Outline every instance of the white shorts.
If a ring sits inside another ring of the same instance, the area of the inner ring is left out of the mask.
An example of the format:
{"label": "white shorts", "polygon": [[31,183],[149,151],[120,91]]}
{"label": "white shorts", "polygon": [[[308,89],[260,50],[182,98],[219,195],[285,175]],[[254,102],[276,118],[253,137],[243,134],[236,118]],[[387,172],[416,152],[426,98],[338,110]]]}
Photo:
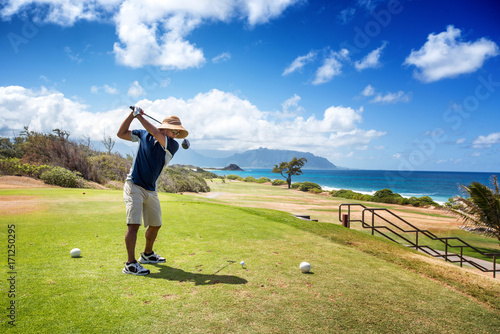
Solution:
{"label": "white shorts", "polygon": [[161,211],[161,207],[157,192],[147,190],[139,186],[128,180],[125,183],[123,191],[124,200],[126,205],[127,225],[134,224],[141,225],[141,218],[143,219],[145,227],[152,226],[162,226]]}

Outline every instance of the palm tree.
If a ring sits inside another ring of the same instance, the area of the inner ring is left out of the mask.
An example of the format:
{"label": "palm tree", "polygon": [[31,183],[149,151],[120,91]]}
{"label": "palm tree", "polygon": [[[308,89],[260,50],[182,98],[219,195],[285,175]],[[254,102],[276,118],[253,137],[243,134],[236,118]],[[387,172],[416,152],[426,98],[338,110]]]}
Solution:
{"label": "palm tree", "polygon": [[490,235],[500,240],[500,199],[499,186],[497,176],[493,176],[493,182],[494,190],[478,182],[472,182],[468,187],[461,185],[462,188],[469,194],[469,198],[466,199],[460,196],[455,197],[454,199],[457,206],[448,209],[451,211],[462,219],[466,227],[474,227],[484,229],[486,235]]}

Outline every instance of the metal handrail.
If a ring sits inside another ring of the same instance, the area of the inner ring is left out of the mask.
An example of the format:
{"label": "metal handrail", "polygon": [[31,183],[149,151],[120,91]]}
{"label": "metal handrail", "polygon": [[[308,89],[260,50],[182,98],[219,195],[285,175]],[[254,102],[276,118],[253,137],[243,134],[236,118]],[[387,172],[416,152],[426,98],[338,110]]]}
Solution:
{"label": "metal handrail", "polygon": [[[422,230],[405,220],[386,208],[369,208],[361,204],[348,204],[344,203],[339,205],[339,221],[342,221],[342,207],[347,205],[347,220],[350,222],[360,222],[363,228],[370,228],[372,236],[376,231],[393,242],[400,243],[393,238],[382,232],[381,230],[387,230],[409,243],[411,247],[421,251],[431,256],[444,258],[446,262],[456,263],[460,262],[460,267],[462,267],[463,263],[467,263],[483,272],[492,272],[495,279],[496,273],[500,268],[496,268],[496,258],[500,256],[500,253],[486,253],[480,250],[457,237],[439,237],[427,230]],[[469,248],[478,253],[484,256],[493,257],[493,269],[491,270],[463,256],[463,248]],[[424,236],[432,240],[439,241],[445,244],[445,250],[443,254],[427,245],[419,245],[419,233]],[[411,228],[410,230],[404,229],[379,214],[375,211],[383,211],[388,213]],[[351,220],[351,206],[363,207],[361,220]],[[375,216],[395,228],[389,227],[385,225],[375,226]],[[403,233],[415,233],[415,242],[400,234]],[[371,224],[368,224],[365,220],[365,212],[371,212]],[[460,254],[448,252],[448,248],[460,248]],[[450,239],[463,243],[459,245],[453,245],[449,244]],[[449,259],[449,258],[458,257],[458,260]]]}

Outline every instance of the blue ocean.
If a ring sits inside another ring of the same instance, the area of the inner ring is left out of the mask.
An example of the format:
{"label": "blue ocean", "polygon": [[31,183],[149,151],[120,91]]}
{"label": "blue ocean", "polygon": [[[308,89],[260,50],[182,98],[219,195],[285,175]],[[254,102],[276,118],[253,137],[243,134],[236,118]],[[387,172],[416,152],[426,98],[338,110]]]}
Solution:
{"label": "blue ocean", "polygon": [[[309,181],[319,184],[323,190],[331,190],[348,189],[358,192],[372,195],[378,190],[387,188],[405,197],[417,197],[428,196],[438,203],[446,203],[448,199],[457,195],[467,197],[459,184],[468,186],[471,182],[476,181],[492,187],[491,183],[493,175],[500,175],[500,173],[462,172],[404,171],[366,170],[311,170],[303,169],[303,175],[292,177],[292,183]],[[285,179],[279,174],[271,173],[271,169],[253,168],[242,171],[211,171],[218,175],[225,175],[234,174],[243,177],[252,176],[256,178],[266,177],[272,180],[277,179]]]}

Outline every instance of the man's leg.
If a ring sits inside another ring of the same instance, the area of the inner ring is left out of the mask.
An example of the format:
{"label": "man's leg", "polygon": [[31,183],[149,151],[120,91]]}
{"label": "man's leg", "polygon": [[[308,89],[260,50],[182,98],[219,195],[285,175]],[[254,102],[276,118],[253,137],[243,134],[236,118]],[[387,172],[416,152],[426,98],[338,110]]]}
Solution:
{"label": "man's leg", "polygon": [[153,246],[157,236],[158,232],[158,230],[162,227],[160,226],[149,226],[146,231],[145,234],[146,241],[145,245],[145,249],[144,253],[149,254],[153,253]]}
{"label": "man's leg", "polygon": [[153,252],[153,246],[157,237],[158,232],[162,224],[161,215],[161,207],[160,202],[158,196],[156,192],[148,192],[148,198],[144,206],[143,210],[143,214],[144,226],[147,227],[145,234],[146,243],[145,244],[145,250],[142,254],[138,261],[140,263],[162,263],[166,261],[164,258]]}
{"label": "man's leg", "polygon": [[125,237],[125,241],[127,252],[128,257],[128,261],[129,263],[136,262],[135,254],[135,250],[137,237],[137,233],[140,226],[141,225],[135,224],[129,224],[128,227]]}
{"label": "man's leg", "polygon": [[149,274],[150,270],[146,269],[140,264],[136,261],[135,256],[135,249],[137,237],[137,233],[140,226],[139,224],[129,224],[125,237],[126,249],[127,249],[128,259],[127,263],[122,271],[124,274],[145,275]]}
{"label": "man's leg", "polygon": [[153,252],[153,246],[157,236],[159,230],[161,226],[148,226],[148,227],[145,233],[146,240],[145,251],[141,255],[138,261],[140,263],[146,264],[147,263],[162,263],[166,262],[166,259]]}
{"label": "man's leg", "polygon": [[142,275],[146,275],[151,272],[147,269],[146,269],[136,261],[135,255],[135,251],[138,231],[141,225],[141,220],[143,204],[143,195],[140,187],[135,185],[130,181],[126,181],[124,187],[124,200],[126,205],[127,219],[127,231],[125,235],[125,241],[128,259],[124,269],[121,271],[125,274]]}
{"label": "man's leg", "polygon": [[145,203],[143,210],[144,226],[147,227],[145,234],[146,241],[144,254],[151,254],[153,251],[153,246],[155,241],[157,237],[158,232],[162,224],[162,220],[161,207],[157,192],[148,192],[148,197]]}

